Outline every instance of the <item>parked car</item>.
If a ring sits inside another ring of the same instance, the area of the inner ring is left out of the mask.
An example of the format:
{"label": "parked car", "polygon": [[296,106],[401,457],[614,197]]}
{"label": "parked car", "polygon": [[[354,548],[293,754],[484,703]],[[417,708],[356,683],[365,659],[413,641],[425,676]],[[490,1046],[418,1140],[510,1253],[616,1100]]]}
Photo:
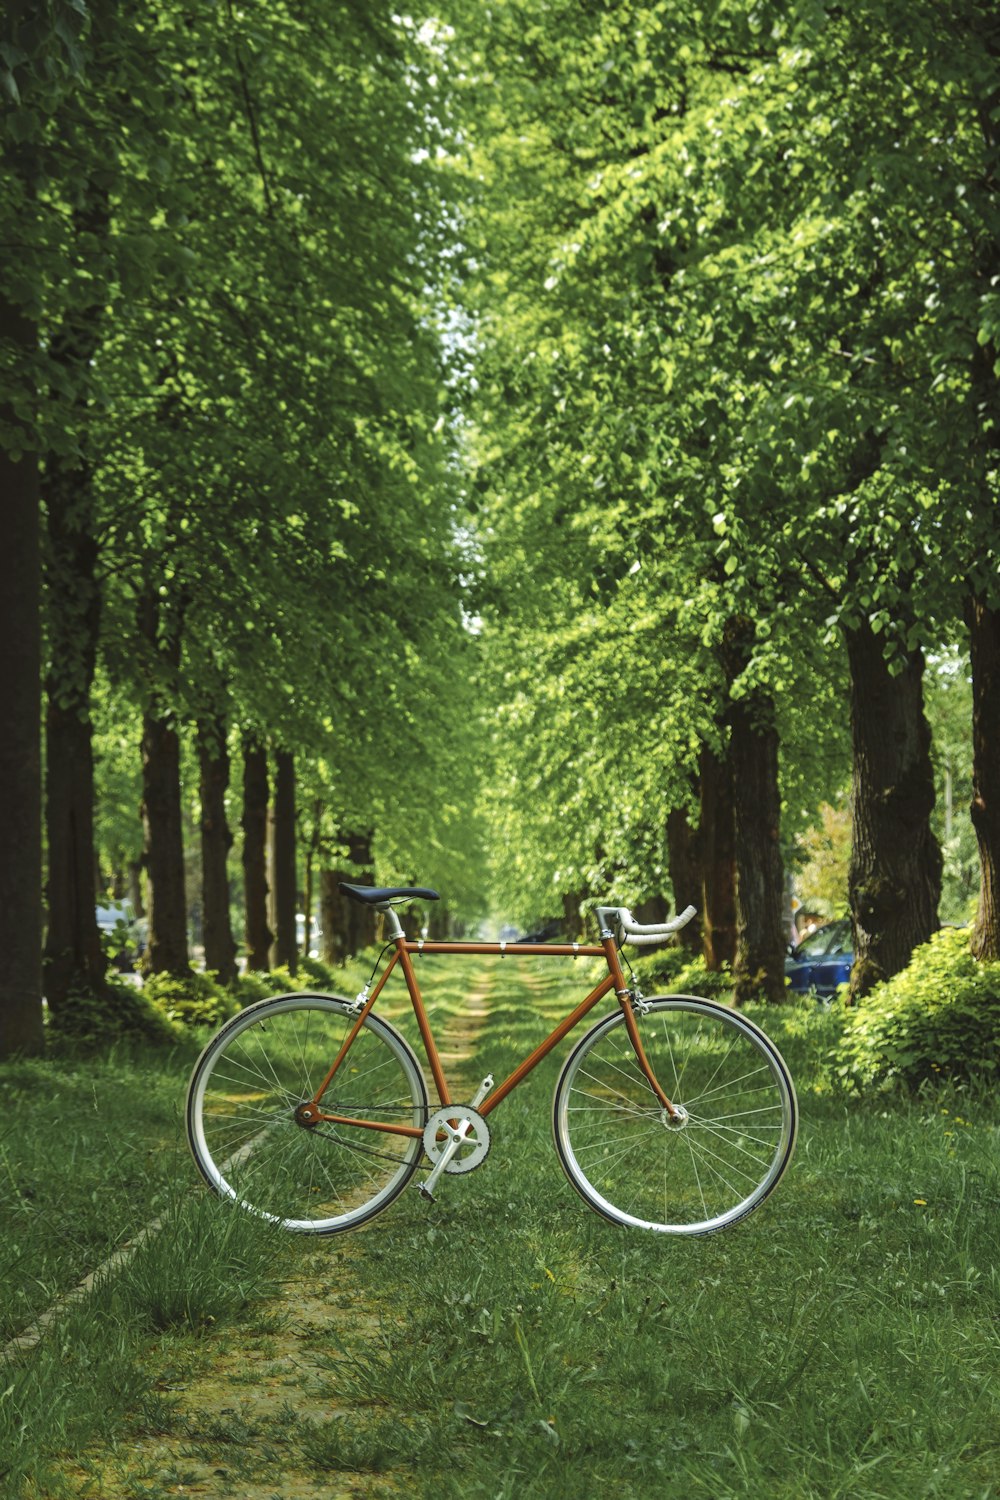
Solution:
{"label": "parked car", "polygon": [[789,951],[785,964],[785,973],[791,989],[800,993],[814,992],[820,998],[832,998],[840,985],[849,981],[853,958],[852,924],[848,918],[828,923],[812,932]]}

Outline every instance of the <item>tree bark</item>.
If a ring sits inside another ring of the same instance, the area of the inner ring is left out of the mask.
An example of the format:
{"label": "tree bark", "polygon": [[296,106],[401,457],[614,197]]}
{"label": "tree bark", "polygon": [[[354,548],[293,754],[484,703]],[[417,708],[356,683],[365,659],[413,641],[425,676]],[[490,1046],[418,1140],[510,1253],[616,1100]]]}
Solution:
{"label": "tree bark", "polygon": [[151,973],[185,974],[189,968],[180,777],[180,740],[171,718],[148,713],[143,716],[142,743],[144,858],[149,880],[149,938],[144,967]]}
{"label": "tree bark", "polygon": [[988,607],[982,598],[970,598],[965,605],[970,640],[973,702],[973,791],[970,812],[979,847],[980,865],[980,892],[971,945],[973,954],[978,960],[1000,960],[1000,610]]}
{"label": "tree bark", "polygon": [[275,756],[275,777],[271,821],[272,908],[275,934],[272,955],[273,965],[286,967],[293,976],[297,970],[298,951],[296,929],[297,894],[296,817],[296,792],[293,754],[280,749]]}
{"label": "tree bark", "polygon": [[[679,911],[689,904],[702,902],[703,880],[698,848],[698,830],[692,828],[686,808],[670,811],[667,819],[666,834],[669,875],[676,905]],[[678,934],[680,943],[693,957],[703,952],[702,917],[700,912]]]}
{"label": "tree bark", "polygon": [[736,942],[733,966],[735,1003],[761,997],[773,1002],[785,1000],[784,874],[780,846],[780,795],[778,779],[778,739],[773,701],[764,693],[756,692],[731,704],[730,713],[734,803],[734,850],[736,870]]}
{"label": "tree bark", "polygon": [[94,854],[92,725],[72,706],[66,706],[50,694],[46,718],[46,818],[48,861],[47,891],[49,920],[44,953],[45,996],[54,1015],[65,1007],[73,990],[82,987],[97,995],[106,989],[107,958],[102,947],[95,915],[97,896]]}
{"label": "tree bark", "polygon": [[321,902],[322,954],[325,961],[332,964],[340,964],[375,941],[377,916],[373,910],[347,898],[339,891],[339,882],[344,881],[351,884],[372,884],[371,833],[351,833],[340,836],[349,849],[345,868],[334,870],[328,869],[321,872]]}
{"label": "tree bark", "polygon": [[242,829],[243,835],[242,857],[245,893],[247,966],[251,970],[267,972],[269,968],[269,953],[273,938],[268,925],[268,889],[266,861],[268,789],[268,764],[266,751],[257,741],[248,741],[244,748],[243,801]]}
{"label": "tree bark", "polygon": [[[93,821],[94,797],[91,703],[102,608],[101,586],[96,573],[99,557],[88,433],[89,415],[88,374],[100,344],[105,302],[104,279],[98,270],[91,278],[85,302],[70,313],[51,343],[52,360],[65,371],[67,388],[77,391],[72,407],[81,434],[75,451],[47,455],[45,487],[48,539],[46,606],[48,642],[46,737],[46,814],[48,926],[44,958],[46,998],[54,1013],[64,1007],[72,990],[79,987],[98,994],[106,989],[107,962],[96,925],[97,867]],[[74,228],[81,243],[97,245],[97,260],[106,250],[109,219],[107,192],[88,183],[83,205],[74,212]]]}
{"label": "tree bark", "polygon": [[224,723],[216,722],[198,724],[198,748],[200,775],[200,829],[201,845],[204,953],[206,970],[216,973],[223,984],[230,984],[237,976],[236,947],[231,925],[228,858],[234,840],[227,821],[225,801],[229,780],[229,760]]}
{"label": "tree bark", "polygon": [[563,934],[566,941],[575,941],[584,939],[586,935],[584,918],[582,912],[585,897],[578,891],[562,893],[561,899],[563,926]]}
{"label": "tree bark", "polygon": [[702,872],[702,945],[706,966],[711,972],[733,963],[735,957],[736,917],[735,837],[732,770],[727,749],[721,759],[708,745],[703,745],[700,758],[700,815],[698,841]]}
{"label": "tree bark", "polygon": [[[41,694],[40,569],[40,528],[37,460],[26,435],[24,451],[0,445],[0,491],[5,497],[3,544],[0,553],[0,698],[4,712],[4,729],[0,739],[0,911],[3,917],[3,962],[0,966],[0,1057],[42,1052],[44,1044],[42,998]],[[21,309],[0,295],[0,338],[29,360],[36,354],[37,328]],[[9,433],[21,427],[13,411],[0,408],[0,423]]]}
{"label": "tree bark", "polygon": [[927,940],[938,927],[937,913],[941,884],[942,856],[930,824],[935,798],[930,752],[931,738],[922,702],[923,658],[919,650],[908,654],[903,670],[894,675],[889,671],[880,639],[866,623],[846,633],[851,682],[851,721],[853,756],[852,814],[853,844],[849,870],[849,895],[855,941],[850,994],[851,1003],[906,966],[915,947]]}
{"label": "tree bark", "polygon": [[350,954],[350,900],[338,889],[342,879],[352,883],[351,873],[345,870],[325,868],[320,871],[320,923],[322,935],[321,954],[324,962],[331,965],[342,965]]}

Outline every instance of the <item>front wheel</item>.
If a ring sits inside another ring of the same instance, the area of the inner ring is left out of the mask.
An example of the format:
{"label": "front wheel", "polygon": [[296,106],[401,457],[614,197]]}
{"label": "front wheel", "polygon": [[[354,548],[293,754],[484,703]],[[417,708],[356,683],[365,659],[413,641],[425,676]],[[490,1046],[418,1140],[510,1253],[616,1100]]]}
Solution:
{"label": "front wheel", "polygon": [[422,1131],[428,1115],[428,1096],[420,1066],[408,1043],[390,1026],[369,1013],[321,1103],[322,1111],[339,1116],[339,1122],[300,1123],[299,1106],[308,1102],[320,1086],[356,1020],[347,1001],[325,995],[293,994],[254,1003],[226,1024],[205,1049],[194,1068],[188,1092],[187,1127],[192,1154],[204,1179],[220,1196],[288,1230],[326,1235],[358,1226],[392,1202],[412,1176],[422,1155]]}
{"label": "front wheel", "polygon": [[758,1027],[736,1011],[698,997],[674,996],[647,1000],[635,1017],[648,1061],[661,1087],[682,1115],[675,1123],[661,1105],[638,1062],[620,1010],[601,1021],[586,1033],[569,1057],[557,1082],[553,1106],[553,1129],[557,1153],[570,1182],[593,1209],[615,1223],[666,1233],[704,1235],[736,1223],[757,1208],[775,1187],[792,1158],[798,1110],[792,1080],[778,1050]]}

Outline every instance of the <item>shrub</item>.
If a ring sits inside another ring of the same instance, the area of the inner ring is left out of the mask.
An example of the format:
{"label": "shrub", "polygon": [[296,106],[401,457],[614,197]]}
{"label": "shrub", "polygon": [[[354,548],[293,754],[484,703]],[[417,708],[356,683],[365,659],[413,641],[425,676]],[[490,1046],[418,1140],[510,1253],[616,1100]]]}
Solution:
{"label": "shrub", "polygon": [[155,974],[147,978],[144,985],[144,996],[171,1021],[187,1025],[220,1025],[240,1008],[239,1002],[231,991],[220,983],[217,975],[190,969],[184,974]]}
{"label": "shrub", "polygon": [[155,1045],[176,1044],[180,1028],[151,1001],[144,990],[127,983],[108,978],[102,993],[88,988],[72,989],[65,1005],[49,1014],[48,1033],[58,1049],[60,1040],[72,1044],[73,1049],[98,1047],[117,1042],[150,1042]]}
{"label": "shrub", "polygon": [[968,929],[946,928],[935,934],[928,943],[915,950],[908,968],[875,989],[847,1018],[844,1035],[833,1062],[835,1076],[860,1088],[897,1083],[913,1088],[928,1079],[994,1077],[1000,1074],[1000,963],[979,963],[970,955]]}
{"label": "shrub", "polygon": [[279,993],[272,981],[272,976],[266,971],[250,971],[237,976],[230,986],[230,991],[238,1008],[243,1008],[257,1001]]}
{"label": "shrub", "polygon": [[238,976],[232,987],[232,992],[236,997],[239,1007],[243,1008],[259,1000],[303,990],[310,987],[308,975],[303,972],[294,977],[286,967],[279,967],[269,971],[251,971]]}
{"label": "shrub", "polygon": [[310,988],[317,988],[323,991],[337,991],[343,984],[343,977],[338,981],[332,969],[320,961],[309,957],[301,957],[298,962],[300,974],[306,977]]}
{"label": "shrub", "polygon": [[[688,994],[729,1002],[732,998],[732,976],[728,969],[708,971],[702,958],[692,959],[687,950],[678,946],[666,948],[632,963],[644,993],[651,995],[661,993]],[[627,946],[624,954],[629,955]]]}

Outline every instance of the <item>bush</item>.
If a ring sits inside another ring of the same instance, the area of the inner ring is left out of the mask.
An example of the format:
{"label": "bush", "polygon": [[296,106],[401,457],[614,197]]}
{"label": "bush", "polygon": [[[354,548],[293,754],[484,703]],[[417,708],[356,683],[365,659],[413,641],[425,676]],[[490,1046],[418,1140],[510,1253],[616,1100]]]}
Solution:
{"label": "bush", "polygon": [[945,928],[916,950],[907,969],[873,990],[860,1006],[848,1013],[844,1036],[834,1059],[834,1075],[860,1088],[898,1083],[912,1089],[928,1079],[994,1078],[1000,1074],[1000,963],[978,963],[969,952],[969,930]]}
{"label": "bush", "polygon": [[217,975],[190,969],[186,974],[178,975],[164,973],[152,975],[146,979],[143,990],[145,996],[168,1020],[185,1025],[220,1025],[240,1009],[240,1003],[232,992],[220,983]]}
{"label": "bush", "polygon": [[[692,959],[686,949],[678,946],[666,948],[632,963],[643,992],[649,995],[664,993],[697,995],[706,998],[729,1002],[732,998],[732,976],[728,969],[708,971],[702,958]],[[627,946],[624,954],[630,955]]]}
{"label": "bush", "polygon": [[286,967],[280,967],[270,971],[251,971],[238,976],[232,987],[232,991],[236,997],[239,1007],[243,1008],[257,1001],[302,990],[309,987],[307,976],[300,973],[297,977],[292,975]]}
{"label": "bush", "polygon": [[117,1042],[147,1042],[156,1045],[175,1044],[180,1033],[179,1027],[150,1000],[145,991],[127,983],[108,978],[102,993],[88,988],[77,988],[71,991],[66,1004],[49,1015],[48,1034],[57,1046],[61,1040],[71,1043],[74,1051],[82,1047],[100,1047]]}
{"label": "bush", "polygon": [[249,971],[237,976],[229,988],[238,1008],[242,1009],[255,1002],[279,993],[272,981],[272,976],[266,971]]}
{"label": "bush", "polygon": [[301,957],[298,962],[300,974],[306,978],[310,988],[316,988],[324,991],[336,991],[343,986],[343,977],[338,981],[332,969],[320,961],[309,957]]}

